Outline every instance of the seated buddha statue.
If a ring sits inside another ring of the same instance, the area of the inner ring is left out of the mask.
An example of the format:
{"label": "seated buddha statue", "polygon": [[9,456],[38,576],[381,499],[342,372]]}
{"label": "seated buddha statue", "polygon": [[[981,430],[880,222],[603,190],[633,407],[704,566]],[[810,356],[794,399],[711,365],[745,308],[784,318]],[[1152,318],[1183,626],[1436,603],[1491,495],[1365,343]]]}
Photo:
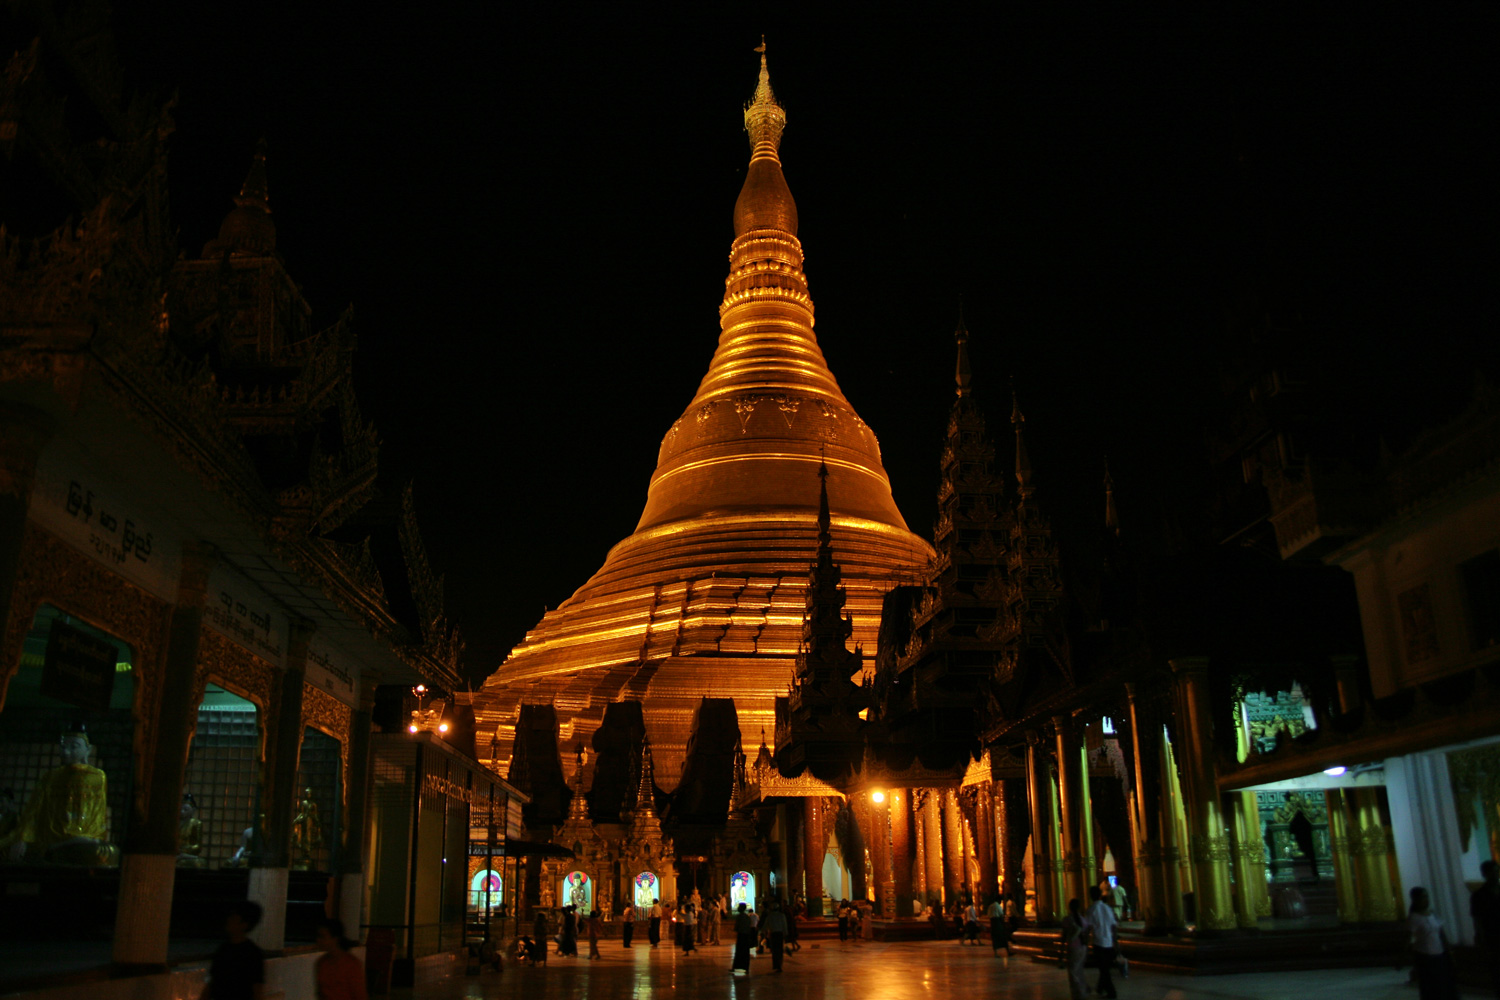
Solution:
{"label": "seated buddha statue", "polygon": [[92,744],[82,723],[62,733],[60,740],[60,753],[63,763],[42,776],[22,811],[18,825],[0,846],[8,850],[11,861],[26,859],[62,864],[97,866],[118,864],[118,849],[107,842],[108,831],[107,781],[105,772],[87,763]]}
{"label": "seated buddha statue", "polygon": [[316,853],[322,845],[320,825],[317,806],[312,797],[312,790],[306,787],[299,805],[299,810],[293,821],[291,841],[291,867],[295,870],[309,870],[316,861]]}
{"label": "seated buddha statue", "polygon": [[202,824],[197,814],[196,800],[190,792],[184,792],[181,808],[178,835],[178,852],[177,866],[182,867],[201,868],[206,865],[202,855]]}

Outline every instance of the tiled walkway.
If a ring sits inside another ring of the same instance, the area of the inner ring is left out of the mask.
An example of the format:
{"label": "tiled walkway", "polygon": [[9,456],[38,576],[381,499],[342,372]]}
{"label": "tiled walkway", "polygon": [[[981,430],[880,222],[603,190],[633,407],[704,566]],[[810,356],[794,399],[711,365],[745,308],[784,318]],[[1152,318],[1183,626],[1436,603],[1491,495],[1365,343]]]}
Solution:
{"label": "tiled walkway", "polygon": [[[393,994],[425,1000],[476,1000],[499,997],[538,1000],[640,1000],[674,994],[694,1000],[766,998],[793,1000],[981,1000],[992,997],[1013,997],[1019,1000],[1067,1000],[1065,972],[1016,958],[1008,970],[984,947],[959,946],[953,942],[844,945],[831,941],[788,957],[784,974],[771,975],[769,957],[755,957],[750,979],[731,977],[729,946],[708,947],[688,956],[666,947],[625,949],[614,941],[599,960],[551,958],[544,969],[507,964],[504,973],[487,972],[477,977],[457,977]],[[1335,1000],[1358,997],[1362,1000],[1416,1000],[1416,989],[1405,985],[1406,973],[1387,968],[1199,977],[1189,977],[1137,970],[1129,981],[1117,982],[1121,1000]]]}

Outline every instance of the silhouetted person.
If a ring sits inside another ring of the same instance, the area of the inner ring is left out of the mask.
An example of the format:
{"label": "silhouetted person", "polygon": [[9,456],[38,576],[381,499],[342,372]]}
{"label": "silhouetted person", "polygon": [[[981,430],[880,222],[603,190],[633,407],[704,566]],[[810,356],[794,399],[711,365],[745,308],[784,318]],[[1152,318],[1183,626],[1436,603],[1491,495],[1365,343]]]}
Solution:
{"label": "silhouetted person", "polygon": [[770,910],[765,922],[768,942],[772,960],[772,972],[777,973],[782,972],[785,938],[787,927],[786,915],[782,910],[779,900],[773,900],[770,905]]}
{"label": "silhouetted person", "polygon": [[1087,962],[1090,925],[1084,913],[1080,899],[1074,898],[1069,901],[1069,912],[1061,922],[1061,939],[1068,976],[1071,1000],[1086,1000],[1089,992],[1085,976]]}
{"label": "silhouetted person", "polygon": [[731,974],[743,971],[748,976],[750,968],[751,951],[756,942],[757,926],[756,920],[747,910],[746,904],[742,902],[738,904],[735,919],[736,942]]}
{"label": "silhouetted person", "polygon": [[659,898],[654,897],[650,911],[648,930],[648,939],[652,948],[658,947],[660,942],[660,932],[662,913]]}
{"label": "silhouetted person", "polygon": [[549,927],[547,915],[543,910],[537,909],[534,915],[533,926],[533,934],[539,950],[539,964],[546,964],[548,952],[550,948],[549,941]]}
{"label": "silhouetted person", "polygon": [[258,945],[248,939],[248,935],[258,924],[262,915],[261,905],[251,901],[240,901],[232,907],[225,921],[225,934],[228,939],[215,953],[209,971],[209,981],[200,994],[199,1000],[259,1000],[263,995],[265,978],[263,953]]}
{"label": "silhouetted person", "polygon": [[634,931],[634,922],[635,910],[633,905],[627,904],[624,909],[622,917],[622,947],[632,947]]}
{"label": "silhouetted person", "polygon": [[316,995],[320,1000],[368,1000],[364,965],[349,950],[356,943],[346,937],[342,922],[335,918],[327,918],[319,922],[316,933],[316,943],[324,952],[316,961],[314,970]]}
{"label": "silhouetted person", "polygon": [[1480,870],[1484,884],[1471,895],[1470,911],[1476,931],[1476,948],[1485,958],[1496,994],[1500,997],[1500,864],[1491,859],[1481,863]]}

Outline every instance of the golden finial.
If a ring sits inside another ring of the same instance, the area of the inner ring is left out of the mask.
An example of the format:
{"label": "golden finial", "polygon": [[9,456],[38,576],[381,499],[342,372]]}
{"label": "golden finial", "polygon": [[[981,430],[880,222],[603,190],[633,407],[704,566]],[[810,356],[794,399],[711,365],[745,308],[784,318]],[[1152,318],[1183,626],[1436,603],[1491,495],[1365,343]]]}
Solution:
{"label": "golden finial", "polygon": [[761,62],[758,83],[752,99],[745,107],[744,116],[745,129],[749,134],[752,148],[757,155],[765,154],[775,159],[782,132],[786,123],[786,114],[779,105],[771,88],[766,58],[766,43],[762,35],[762,43],[754,49],[761,57]]}

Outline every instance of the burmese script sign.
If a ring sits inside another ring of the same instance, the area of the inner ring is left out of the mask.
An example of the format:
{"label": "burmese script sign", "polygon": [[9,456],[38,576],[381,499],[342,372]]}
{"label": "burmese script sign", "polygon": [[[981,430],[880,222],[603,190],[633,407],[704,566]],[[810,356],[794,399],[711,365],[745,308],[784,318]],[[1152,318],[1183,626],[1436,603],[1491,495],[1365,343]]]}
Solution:
{"label": "burmese script sign", "polygon": [[91,559],[166,601],[175,601],[180,570],[180,540],[137,510],[137,506],[115,492],[109,480],[66,456],[51,454],[49,449],[38,463],[29,517],[40,526],[53,533]]}
{"label": "burmese script sign", "polygon": [[309,644],[306,665],[306,678],[309,683],[326,691],[342,702],[351,706],[358,705],[356,686],[357,671],[352,666],[351,660],[338,648],[322,640],[319,636],[315,635]]}
{"label": "burmese script sign", "polygon": [[54,619],[51,626],[45,653],[40,689],[41,693],[86,709],[104,711],[109,708],[114,682],[117,649],[112,643]]}
{"label": "burmese script sign", "polygon": [[215,567],[210,576],[204,620],[209,627],[263,659],[279,667],[284,666],[285,640],[288,630],[287,618],[267,595],[230,568],[221,564]]}

